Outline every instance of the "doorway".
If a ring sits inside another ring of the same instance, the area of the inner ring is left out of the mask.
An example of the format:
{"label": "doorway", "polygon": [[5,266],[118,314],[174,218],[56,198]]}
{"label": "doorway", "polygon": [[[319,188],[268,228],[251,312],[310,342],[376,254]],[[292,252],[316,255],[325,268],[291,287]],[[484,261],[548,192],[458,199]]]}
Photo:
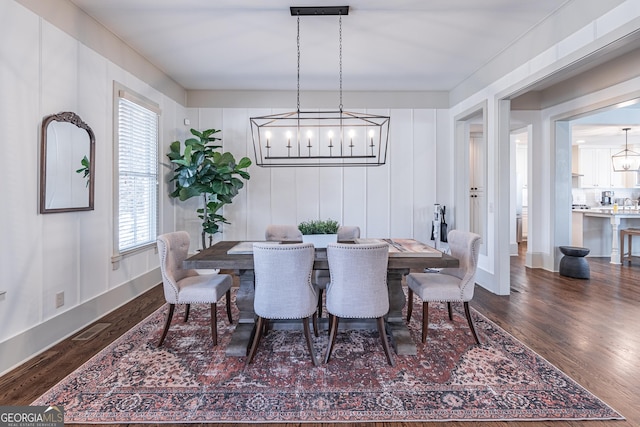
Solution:
{"label": "doorway", "polygon": [[469,167],[462,167],[455,177],[456,199],[456,205],[461,206],[460,218],[455,219],[460,224],[467,224],[466,229],[481,236],[482,240],[479,251],[480,255],[487,256],[486,238],[488,230],[487,195],[487,175],[486,102],[479,105],[456,117],[456,157],[458,165],[465,165]]}

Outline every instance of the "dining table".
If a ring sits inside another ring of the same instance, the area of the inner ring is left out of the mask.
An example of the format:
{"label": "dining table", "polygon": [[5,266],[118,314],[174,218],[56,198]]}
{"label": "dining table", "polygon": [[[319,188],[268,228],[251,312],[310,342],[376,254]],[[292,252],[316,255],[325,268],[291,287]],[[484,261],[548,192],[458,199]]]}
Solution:
{"label": "dining table", "polygon": [[[417,348],[402,313],[406,303],[406,297],[402,285],[403,277],[413,271],[422,271],[430,269],[458,267],[459,263],[458,259],[413,239],[359,239],[352,244],[384,241],[390,245],[387,272],[387,281],[389,297],[389,312],[385,318],[387,331],[397,355],[417,355]],[[251,241],[220,241],[187,258],[183,263],[183,269],[212,269],[231,270],[240,279],[235,301],[239,313],[239,317],[226,352],[227,356],[245,357],[250,343],[255,323],[254,300],[254,268]],[[316,247],[313,269],[318,270],[329,270],[326,249]],[[296,242],[281,242],[284,244]]]}

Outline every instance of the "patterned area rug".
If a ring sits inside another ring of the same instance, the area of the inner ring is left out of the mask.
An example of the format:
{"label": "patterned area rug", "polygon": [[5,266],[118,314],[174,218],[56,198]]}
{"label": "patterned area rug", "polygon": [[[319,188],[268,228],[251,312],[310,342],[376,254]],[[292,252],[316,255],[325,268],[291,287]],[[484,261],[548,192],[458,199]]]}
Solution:
{"label": "patterned area rug", "polygon": [[[396,356],[396,367],[387,364],[377,332],[373,329],[339,332],[330,363],[313,368],[301,331],[272,331],[262,340],[252,366],[244,370],[245,358],[225,357],[225,349],[233,329],[227,324],[223,301],[218,307],[219,346],[213,348],[210,336],[208,306],[193,306],[188,323],[183,323],[181,311],[176,316],[162,348],[155,347],[163,326],[166,306],[151,315],[35,401],[33,405],[64,405],[66,423],[125,423],[286,422],[446,421],[459,420],[583,420],[624,419],[618,413],[500,328],[474,310],[473,314],[482,346],[475,346],[463,313],[455,311],[453,322],[449,322],[445,306],[431,305],[428,343],[419,347],[418,356]],[[417,299],[410,327],[415,342],[420,342],[421,305]],[[323,331],[314,343],[318,358],[325,353],[328,333]]]}

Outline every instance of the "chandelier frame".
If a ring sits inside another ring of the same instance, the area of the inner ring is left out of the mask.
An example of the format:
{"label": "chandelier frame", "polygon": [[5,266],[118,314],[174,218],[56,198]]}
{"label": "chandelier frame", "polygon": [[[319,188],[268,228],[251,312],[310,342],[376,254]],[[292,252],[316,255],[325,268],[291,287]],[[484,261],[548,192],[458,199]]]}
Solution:
{"label": "chandelier frame", "polygon": [[611,156],[613,169],[614,172],[638,172],[640,168],[640,153],[633,151],[628,149],[628,132],[631,128],[626,127],[622,129],[625,133],[625,149]]}
{"label": "chandelier frame", "polygon": [[[263,167],[335,167],[358,166],[380,166],[385,164],[388,150],[390,116],[344,111],[342,101],[342,15],[348,15],[349,6],[332,6],[330,7],[290,7],[291,15],[297,17],[297,111],[254,117],[250,118],[252,136],[256,165]],[[300,16],[328,16],[337,14],[339,21],[339,104],[337,111],[305,111],[300,109]]]}

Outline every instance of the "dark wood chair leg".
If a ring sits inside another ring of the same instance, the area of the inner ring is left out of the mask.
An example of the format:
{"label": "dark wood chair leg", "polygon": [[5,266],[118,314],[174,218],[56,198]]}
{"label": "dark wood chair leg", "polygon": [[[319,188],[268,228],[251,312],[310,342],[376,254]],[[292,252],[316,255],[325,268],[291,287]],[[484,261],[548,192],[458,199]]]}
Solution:
{"label": "dark wood chair leg", "polygon": [[312,316],[312,321],[315,338],[319,336],[318,330],[317,313],[314,313]]}
{"label": "dark wood chair leg", "polygon": [[254,335],[252,343],[245,363],[245,367],[251,363],[256,353],[257,348],[261,339],[264,325],[264,320],[262,317],[258,316],[256,321]]}
{"label": "dark wood chair leg", "polygon": [[318,366],[318,361],[317,361],[311,337],[309,325],[309,320],[311,320],[307,317],[302,319],[304,333],[307,344],[308,349],[314,366]]}
{"label": "dark wood chair leg", "polygon": [[474,323],[472,319],[469,307],[469,303],[468,302],[464,302],[464,306],[465,312],[468,322],[470,328],[476,343],[476,344],[480,345],[480,342],[477,334],[475,328]]}
{"label": "dark wood chair leg", "polygon": [[411,322],[410,321],[412,315],[413,305],[413,292],[409,287],[408,292],[407,312],[407,322]]}
{"label": "dark wood chair leg", "polygon": [[317,313],[318,317],[322,317],[323,307],[323,289],[318,289],[318,302]]}
{"label": "dark wood chair leg", "polygon": [[423,308],[422,327],[422,343],[426,342],[428,327],[428,302],[424,301],[426,302],[423,302]]}
{"label": "dark wood chair leg", "polygon": [[226,293],[226,308],[228,320],[231,325],[233,323],[232,319],[231,308],[231,290],[228,290]]}
{"label": "dark wood chair leg", "polygon": [[175,304],[169,304],[169,310],[167,314],[164,329],[161,337],[159,341],[157,346],[159,347],[162,345],[165,338],[168,332],[168,330],[170,326],[174,311],[175,307]]}
{"label": "dark wood chair leg", "polygon": [[448,314],[450,322],[451,321],[453,321],[452,311],[451,302],[447,302]]}
{"label": "dark wood chair leg", "polygon": [[334,344],[337,330],[339,321],[338,317],[329,313],[329,327],[330,329],[328,347],[325,356],[324,364],[329,362],[331,354]]}
{"label": "dark wood chair leg", "polygon": [[378,317],[377,320],[377,324],[380,337],[382,341],[383,348],[385,352],[389,365],[395,366],[395,362],[391,353],[388,342],[387,337],[385,324],[384,317]]}
{"label": "dark wood chair leg", "polygon": [[213,346],[217,346],[217,304],[215,303],[211,303],[211,333],[213,344]]}
{"label": "dark wood chair leg", "polygon": [[184,318],[184,322],[187,322],[190,312],[190,304],[186,304]]}

